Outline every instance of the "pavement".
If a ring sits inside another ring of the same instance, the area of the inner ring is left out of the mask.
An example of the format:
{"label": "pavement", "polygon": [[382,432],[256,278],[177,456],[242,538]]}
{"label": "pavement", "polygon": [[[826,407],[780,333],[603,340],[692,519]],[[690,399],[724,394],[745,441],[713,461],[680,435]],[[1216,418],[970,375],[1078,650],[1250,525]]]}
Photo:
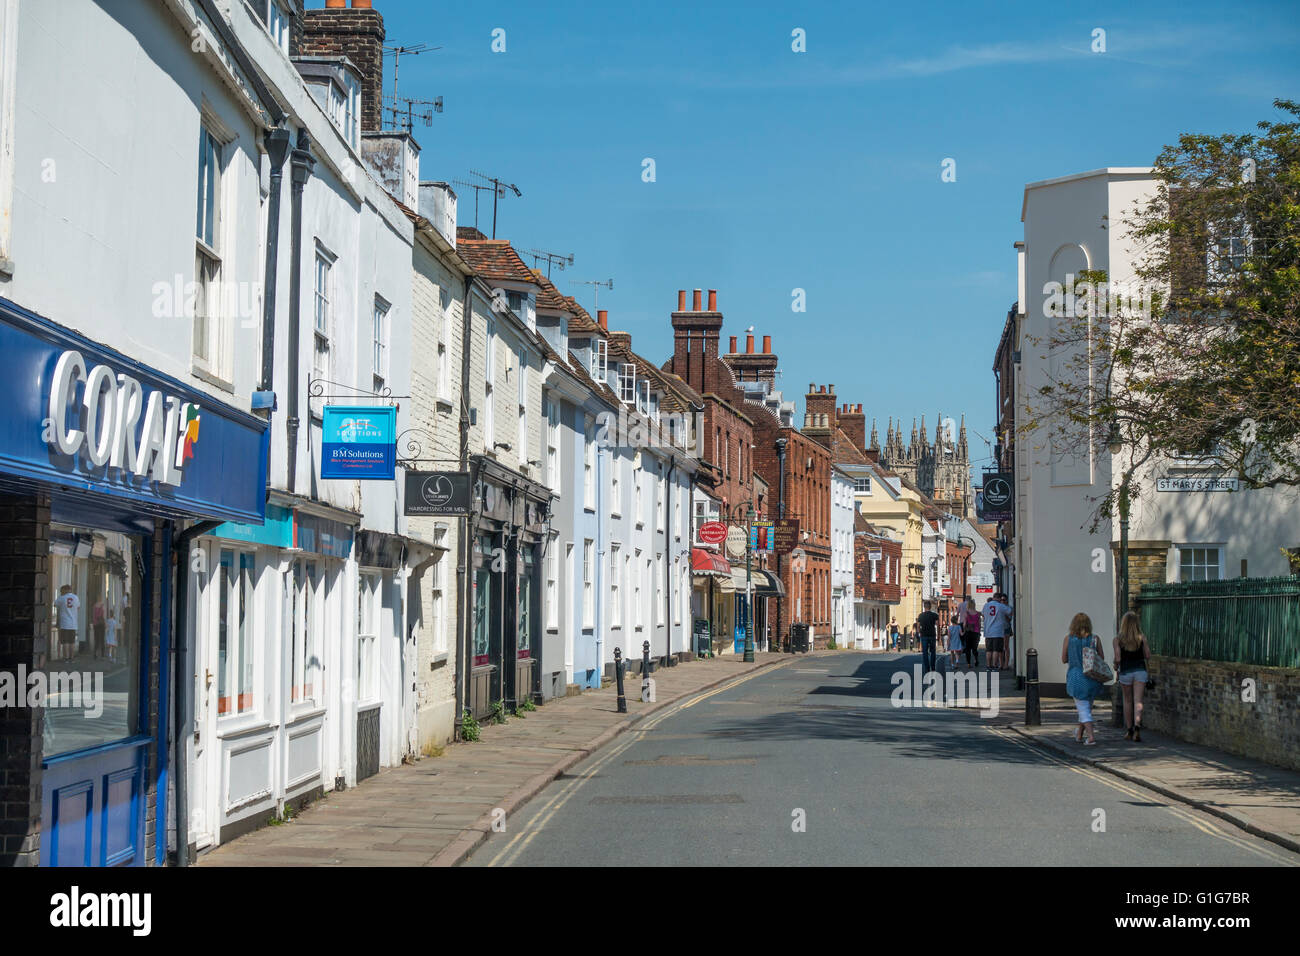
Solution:
{"label": "pavement", "polygon": [[551,701],[502,725],[482,725],[480,741],[448,744],[441,755],[386,769],[352,789],[328,793],[286,823],[264,827],[200,855],[195,866],[451,866],[460,863],[499,824],[568,769],[643,720],[685,698],[766,669],[838,652],[822,652],[794,655],[757,652],[755,662],[746,665],[737,654],[697,660],[654,671],[656,703],[640,703],[639,661],[629,668],[625,688],[629,713],[618,714],[616,687],[611,686]]}

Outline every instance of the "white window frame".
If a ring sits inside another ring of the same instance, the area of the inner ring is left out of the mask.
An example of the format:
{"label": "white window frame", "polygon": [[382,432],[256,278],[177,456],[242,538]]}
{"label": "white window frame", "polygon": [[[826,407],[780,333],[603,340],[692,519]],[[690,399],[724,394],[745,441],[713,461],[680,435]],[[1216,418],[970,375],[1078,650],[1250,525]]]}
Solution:
{"label": "white window frame", "polygon": [[559,555],[558,538],[553,536],[547,543],[548,548],[547,561],[547,577],[545,589],[545,613],[546,629],[553,631],[558,630],[559,625],[558,620]]}
{"label": "white window frame", "polygon": [[334,318],[333,302],[335,286],[334,271],[337,258],[317,240],[316,244],[313,281],[312,352],[312,374],[314,378],[328,380],[332,377]]}
{"label": "white window frame", "polygon": [[266,0],[266,9],[265,25],[269,35],[285,56],[289,56],[290,20],[279,0]]}
{"label": "white window frame", "polygon": [[632,569],[634,575],[633,590],[633,600],[634,628],[638,631],[643,630],[643,611],[642,596],[643,574],[641,566],[641,549],[636,549],[634,554],[635,560],[635,565]]}
{"label": "white window frame", "polygon": [[584,538],[583,561],[582,628],[587,629],[594,628],[594,540],[590,538]]}
{"label": "white window frame", "polygon": [[560,425],[560,403],[553,399],[547,399],[546,419],[547,437],[547,445],[546,460],[547,474],[546,485],[558,496],[562,494],[562,469],[560,465],[560,446],[561,442]]}
{"label": "white window frame", "polygon": [[634,474],[634,493],[633,514],[636,524],[639,528],[644,525],[644,510],[643,483],[642,478],[643,470],[638,462],[634,462],[633,470]]}
{"label": "white window frame", "polygon": [[195,286],[194,316],[191,325],[191,354],[193,369],[205,378],[213,378],[229,387],[233,377],[233,321],[227,310],[227,298],[223,293],[223,284],[228,180],[233,178],[233,170],[227,168],[228,146],[232,138],[218,119],[204,111],[200,125],[198,172],[196,187]]}
{"label": "white window frame", "polygon": [[611,515],[615,517],[621,517],[622,513],[621,490],[621,482],[622,460],[616,451],[611,450],[609,454],[611,489]]}
{"label": "white window frame", "polygon": [[591,372],[593,379],[599,383],[605,383],[607,378],[608,344],[604,337],[594,336],[592,340],[592,349]]}
{"label": "white window frame", "polygon": [[635,363],[619,363],[619,399],[625,404],[632,405],[635,400]]}
{"label": "white window frame", "polygon": [[662,626],[665,622],[663,613],[664,607],[662,553],[656,553],[653,563],[652,573],[654,577],[653,592],[655,596],[655,609],[653,614],[656,625]]}
{"label": "white window frame", "polygon": [[622,546],[616,542],[611,542],[610,547],[610,619],[612,628],[622,628],[622,614],[621,595],[619,581],[620,570],[619,565],[619,558]]}
{"label": "white window frame", "polygon": [[527,387],[529,367],[527,353],[520,351],[518,358],[517,376],[518,404],[518,426],[516,454],[521,465],[527,467],[529,461],[527,440],[528,434],[527,411]]}
{"label": "white window frame", "polygon": [[[433,565],[431,596],[431,608],[433,645],[434,655],[443,655],[449,653],[446,589],[448,565],[453,559],[449,551],[443,551],[440,558]],[[434,546],[446,547],[447,530],[444,526],[434,529]]]}
{"label": "white window frame", "polygon": [[375,294],[372,323],[372,390],[377,394],[382,393],[389,379],[390,304],[381,295]]}
{"label": "white window frame", "polygon": [[495,321],[488,316],[485,332],[484,385],[484,430],[483,434],[485,451],[493,454],[495,450],[495,396],[496,340]]}
{"label": "white window frame", "polygon": [[[232,706],[225,714],[220,713],[220,674],[217,681],[218,719],[223,721],[250,715],[258,711],[261,649],[256,597],[257,567],[256,555],[253,551],[221,547],[217,551],[217,572],[213,577],[213,612],[219,633],[223,596],[225,600],[227,645],[224,675]],[[239,628],[241,608],[244,615],[245,631],[241,654]],[[229,555],[231,574],[223,581],[221,575]],[[246,694],[248,698],[247,707],[240,704]],[[219,659],[219,641],[214,652]],[[249,562],[246,570],[244,559]]]}
{"label": "white window frame", "polygon": [[440,304],[440,317],[438,327],[438,336],[437,351],[438,397],[446,401],[450,401],[451,397],[449,374],[449,352],[448,345],[450,322],[450,314],[453,298],[449,291],[445,289],[439,289]]}
{"label": "white window frame", "polygon": [[596,446],[593,431],[594,423],[591,417],[587,416],[584,422],[584,509],[588,511],[594,511],[596,506],[595,495],[595,462]]}
{"label": "white window frame", "polygon": [[[1188,543],[1176,545],[1178,553],[1178,583],[1205,581],[1224,580],[1225,545],[1218,543]],[[1184,564],[1183,557],[1185,553],[1190,553],[1192,557],[1191,567],[1193,571],[1197,569],[1206,570],[1212,567],[1216,570],[1216,577],[1208,577],[1194,576],[1190,578],[1184,576]],[[1210,552],[1214,552],[1217,557],[1217,564],[1211,565],[1206,561],[1196,561],[1196,552]]]}

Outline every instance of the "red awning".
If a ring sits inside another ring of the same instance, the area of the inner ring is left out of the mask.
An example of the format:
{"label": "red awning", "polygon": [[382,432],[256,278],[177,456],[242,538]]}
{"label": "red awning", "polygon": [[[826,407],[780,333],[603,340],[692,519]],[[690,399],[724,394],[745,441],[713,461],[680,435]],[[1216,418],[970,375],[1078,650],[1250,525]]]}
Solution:
{"label": "red awning", "polygon": [[717,553],[700,548],[692,548],[691,553],[691,559],[692,571],[696,573],[715,573],[729,578],[732,572],[731,567],[727,560]]}

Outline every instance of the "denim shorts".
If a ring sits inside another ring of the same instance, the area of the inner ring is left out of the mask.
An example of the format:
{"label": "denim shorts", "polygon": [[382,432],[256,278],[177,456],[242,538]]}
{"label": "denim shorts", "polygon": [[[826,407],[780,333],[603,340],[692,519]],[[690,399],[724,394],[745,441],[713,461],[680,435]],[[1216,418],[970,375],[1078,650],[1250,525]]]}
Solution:
{"label": "denim shorts", "polygon": [[1148,670],[1144,669],[1121,672],[1118,676],[1118,682],[1122,685],[1126,686],[1131,685],[1135,682],[1147,683],[1149,680]]}

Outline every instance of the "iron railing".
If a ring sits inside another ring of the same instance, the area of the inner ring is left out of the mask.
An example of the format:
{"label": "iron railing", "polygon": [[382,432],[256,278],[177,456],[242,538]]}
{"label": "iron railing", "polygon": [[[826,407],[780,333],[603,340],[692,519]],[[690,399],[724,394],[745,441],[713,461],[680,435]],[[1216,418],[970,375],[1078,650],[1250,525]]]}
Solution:
{"label": "iron railing", "polygon": [[1143,586],[1137,599],[1142,626],[1155,655],[1242,663],[1260,666],[1300,668],[1300,577],[1272,577]]}

